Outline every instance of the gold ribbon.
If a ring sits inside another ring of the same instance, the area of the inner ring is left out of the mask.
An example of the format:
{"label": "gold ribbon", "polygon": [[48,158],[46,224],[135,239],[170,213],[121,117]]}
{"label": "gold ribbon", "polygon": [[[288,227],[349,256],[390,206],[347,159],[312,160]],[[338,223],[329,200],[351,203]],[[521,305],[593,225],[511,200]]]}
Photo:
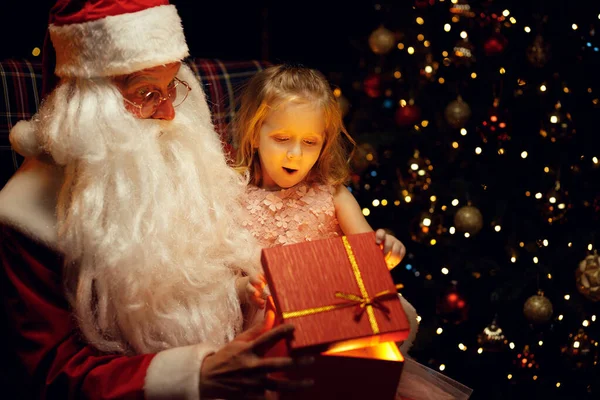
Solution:
{"label": "gold ribbon", "polygon": [[389,317],[389,309],[381,302],[392,299],[397,297],[397,293],[387,290],[377,293],[374,297],[370,298],[365,286],[358,264],[356,261],[352,248],[346,236],[343,236],[342,239],[348,258],[352,267],[353,273],[360,290],[360,295],[338,292],[335,293],[335,297],[345,300],[345,302],[324,306],[282,313],[282,317],[285,319],[305,316],[350,307],[357,307],[355,315],[358,320],[366,310],[371,328],[374,334],[380,333],[376,318],[375,317],[373,308],[377,308],[381,310]]}

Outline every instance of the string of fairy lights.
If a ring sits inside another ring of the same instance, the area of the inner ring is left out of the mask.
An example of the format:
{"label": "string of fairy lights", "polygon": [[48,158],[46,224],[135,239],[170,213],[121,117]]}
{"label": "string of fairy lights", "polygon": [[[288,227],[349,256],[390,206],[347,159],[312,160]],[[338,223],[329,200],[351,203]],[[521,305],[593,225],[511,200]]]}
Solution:
{"label": "string of fairy lights", "polygon": [[[466,0],[451,0],[449,6],[449,20],[440,27],[444,33],[456,39],[456,43],[452,48],[441,51],[441,62],[428,51],[418,74],[430,82],[445,86],[448,82],[443,73],[446,66],[461,65],[471,68],[468,78],[472,80],[480,79],[480,74],[474,70],[474,46],[467,31],[459,27],[463,18],[477,18],[484,23],[495,23],[505,29],[520,29],[534,38],[527,50],[527,58],[532,64],[543,65],[548,57],[548,45],[535,27],[519,23],[517,18],[508,8],[496,13],[479,13],[472,9]],[[467,200],[456,197],[441,205],[439,197],[432,193],[428,199],[431,207],[418,215],[411,228],[413,239],[426,242],[430,246],[437,246],[441,235],[462,235],[468,240],[485,227],[482,214]],[[595,243],[589,241],[577,243],[567,239],[563,242],[540,238],[531,252],[525,241],[519,241],[505,260],[511,264],[528,262],[536,266],[544,261],[542,250],[551,246],[566,246],[588,254],[577,268],[578,290],[594,301],[600,301],[600,259],[597,254]],[[512,380],[519,369],[531,370],[530,380],[540,381],[539,363],[535,356],[535,349],[545,344],[541,339],[534,343],[517,343],[508,339],[494,317],[490,324],[485,326],[471,346],[459,341],[455,346],[462,352],[473,352],[479,356],[505,347],[516,352],[512,370],[506,373],[506,380]],[[433,166],[430,160],[416,150],[407,164],[404,187],[396,198],[373,198],[368,206],[362,208],[363,216],[370,217],[372,209],[382,207],[397,207],[411,204],[417,192],[421,193],[430,189]],[[383,107],[391,110],[397,103],[396,120],[399,126],[412,125],[413,131],[425,133],[433,124],[428,119],[422,118],[413,98],[403,98],[393,101],[391,91],[380,92],[377,75],[370,75],[364,82],[365,93],[371,97],[385,96]],[[417,33],[416,40],[409,43],[381,24],[368,37],[369,46],[375,54],[383,56],[393,51],[404,52],[410,56],[416,56],[420,49],[429,49],[433,44],[424,31]],[[555,143],[574,134],[572,117],[560,100],[555,100],[553,108],[542,121],[539,133],[541,137]],[[469,145],[461,143],[471,135],[481,133],[464,127],[471,116],[470,106],[459,96],[446,107],[444,115],[449,126],[457,131],[459,137],[449,143],[449,151],[458,151]],[[524,190],[524,197],[545,204],[549,225],[563,217],[572,206],[562,190],[561,182],[557,179],[550,191]],[[494,134],[496,147],[491,149],[500,156],[508,156],[509,126],[496,95],[490,115],[478,127]],[[567,354],[580,354],[584,351],[597,351],[598,341],[588,336],[584,329],[597,322],[597,314],[590,314],[577,323],[581,329],[571,335],[561,351]],[[567,83],[551,81],[532,82],[522,76],[515,79],[515,96],[520,96],[533,88],[540,97],[558,93],[568,96],[575,93]],[[535,306],[528,317],[539,322],[546,322],[553,318],[553,306],[541,290],[535,295],[530,297],[524,307],[525,314],[529,305]],[[581,29],[582,24],[574,20],[570,25],[572,32],[581,32],[583,50],[598,53],[594,28]],[[496,54],[506,46],[506,40],[498,30],[484,45],[487,54]],[[580,154],[579,160],[587,167],[600,168],[599,155]],[[485,153],[491,141],[484,135],[480,135],[483,139],[470,150],[477,156]],[[345,115],[351,104],[337,87],[334,92]],[[511,72],[511,60],[507,59],[505,64],[496,69],[497,78],[501,79]],[[600,99],[591,86],[584,91],[593,106],[600,105]],[[415,10],[442,2],[446,0],[415,0]],[[517,150],[522,161],[535,154],[536,148],[524,148]],[[357,154],[370,164],[376,156],[371,148]],[[429,23],[423,15],[417,15],[414,20],[418,27],[425,28]],[[501,221],[491,220],[489,226],[497,234],[503,230]],[[407,261],[403,268],[421,278],[421,272]],[[398,68],[391,75],[397,80],[411,78]],[[552,319],[556,323],[566,323],[570,316],[560,313]],[[459,305],[462,299],[452,291],[447,297],[450,302]],[[442,372],[448,368],[448,361],[438,360],[436,367]],[[453,224],[445,227],[443,215],[454,215]],[[438,270],[441,275],[448,276],[451,272],[450,267],[445,265]],[[543,172],[550,175],[555,173],[551,165],[543,166]],[[438,335],[445,335],[445,326],[438,326],[434,332]],[[41,56],[40,47],[34,47],[30,53],[35,57]],[[562,297],[565,302],[570,302],[572,293],[564,292]],[[556,388],[561,388],[562,382],[559,378],[553,383]],[[550,282],[554,277],[548,272],[544,277]],[[371,170],[372,177],[377,177],[377,170]],[[423,279],[432,279],[431,274],[426,274]],[[364,183],[364,189],[369,190],[369,183]],[[376,4],[375,9],[380,10],[382,5]]]}
{"label": "string of fairy lights", "polygon": [[[504,29],[522,29],[525,34],[535,36],[527,51],[527,57],[533,65],[546,62],[548,47],[540,33],[530,26],[520,24],[508,8],[496,14],[476,13],[465,0],[452,0],[449,9],[450,20],[443,24],[442,30],[448,35],[455,35],[457,42],[453,48],[441,52],[441,62],[435,61],[430,52],[426,53],[424,65],[419,70],[420,77],[445,86],[444,68],[458,63],[473,68],[474,46],[469,40],[469,32],[458,27],[462,18],[478,18],[488,22],[493,21]],[[474,236],[484,227],[483,216],[469,201],[456,197],[443,204],[435,194],[429,194],[429,210],[418,215],[410,236],[433,246],[438,245],[440,236],[461,234],[467,239]],[[578,242],[568,238],[563,242],[542,237],[532,246],[520,240],[507,257],[507,262],[535,265],[545,262],[552,263],[551,259],[544,260],[544,250],[552,246],[564,246],[577,249],[587,255],[577,268],[577,284],[579,292],[592,301],[600,301],[600,263],[593,240]],[[506,373],[506,380],[512,380],[516,371],[520,369],[532,370],[531,381],[540,380],[539,365],[534,353],[536,348],[544,345],[542,338],[535,343],[517,343],[506,338],[495,318],[478,336],[473,346],[460,342],[455,345],[462,352],[474,351],[478,355],[497,350],[500,345],[516,352],[512,371]],[[429,189],[434,165],[416,150],[406,167],[404,187],[395,198],[374,198],[362,208],[363,215],[368,218],[374,208],[410,205],[418,194]],[[420,45],[425,50],[433,45],[425,32],[417,32],[415,41],[391,31],[381,24],[369,35],[369,46],[376,55],[384,55],[394,51],[404,52],[410,56],[418,54]],[[558,177],[551,189],[546,192],[539,190],[524,190],[524,197],[535,200],[543,210],[549,226],[560,220],[572,206],[563,190]],[[554,144],[574,134],[572,116],[557,99],[539,127],[539,135]],[[471,115],[469,105],[458,95],[456,100],[447,105],[444,115],[449,126],[458,132],[460,138],[450,141],[450,151],[456,151],[468,145],[461,142],[472,132],[465,126]],[[510,140],[509,123],[504,117],[496,94],[491,112],[478,128],[494,132],[495,141],[493,150],[500,156],[507,156],[510,148],[504,145]],[[571,318],[563,313],[554,314],[552,304],[539,289],[524,305],[524,314],[533,323],[541,324],[552,320],[558,324],[567,322]],[[597,353],[592,365],[597,365],[598,341],[588,336],[585,330],[597,321],[597,315],[593,313],[576,322],[580,328],[561,349],[564,354],[578,355],[584,351]],[[428,119],[422,118],[413,98],[402,98],[397,101],[396,120],[399,125],[411,125],[415,132],[425,132],[432,124]],[[565,83],[552,81],[530,82],[524,77],[516,77],[515,82],[515,98],[533,89],[540,97],[559,92],[567,96],[574,94],[574,90]],[[376,75],[369,75],[364,82],[364,91],[370,97],[386,96],[382,107],[393,108],[392,91],[380,91]],[[506,45],[506,40],[498,29],[484,45],[486,54],[500,53]],[[594,41],[594,27],[581,34],[584,49],[594,52],[600,51]],[[600,165],[598,155],[582,155],[578,158],[587,167],[596,168]],[[539,155],[537,148],[522,148],[515,153],[523,160]],[[482,141],[471,149],[477,157],[485,152],[490,141],[483,134]],[[357,152],[368,163],[378,157],[370,147]],[[348,112],[349,102],[339,88],[335,92],[344,113]],[[512,67],[510,59],[506,59],[506,64],[497,68],[498,79],[502,79]],[[584,89],[593,106],[597,106],[600,101],[590,86]],[[502,232],[502,221],[493,219],[489,225],[494,232]],[[413,19],[419,28],[427,26],[428,21],[422,14]],[[445,228],[441,214],[454,215],[453,224]],[[422,275],[410,261],[403,266],[417,277]],[[406,76],[406,72],[397,69],[392,72],[395,79],[416,78]],[[437,360],[437,368],[441,371],[448,369],[448,361]],[[450,268],[446,264],[438,270],[441,275],[450,275]],[[544,173],[553,176],[557,173],[548,165],[543,167]],[[570,28],[573,32],[581,31],[579,22],[572,22]],[[480,78],[478,72],[473,69],[467,76],[473,80]],[[434,0],[424,0],[414,3],[432,7]],[[566,292],[561,297],[568,303],[571,299],[572,293]],[[435,329],[436,335],[444,335],[444,325]],[[452,292],[450,301],[458,302],[463,301]],[[559,388],[564,385],[558,378],[553,386]],[[548,272],[544,277],[550,282],[554,277]],[[364,190],[369,191],[371,183],[364,183]],[[378,173],[375,168],[369,172],[375,178]],[[429,273],[424,279],[433,279]]]}

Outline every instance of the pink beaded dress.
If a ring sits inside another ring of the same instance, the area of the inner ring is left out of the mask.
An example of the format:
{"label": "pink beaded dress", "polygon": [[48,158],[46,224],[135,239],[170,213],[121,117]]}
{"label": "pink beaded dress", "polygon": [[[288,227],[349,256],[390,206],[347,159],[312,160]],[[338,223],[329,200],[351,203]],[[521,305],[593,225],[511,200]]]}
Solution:
{"label": "pink beaded dress", "polygon": [[333,199],[335,188],[329,185],[309,184],[301,183],[291,188],[275,191],[269,191],[249,184],[246,192],[245,207],[248,213],[248,218],[242,223],[248,228],[263,247],[270,247],[301,242],[335,237],[343,235],[336,217]]}

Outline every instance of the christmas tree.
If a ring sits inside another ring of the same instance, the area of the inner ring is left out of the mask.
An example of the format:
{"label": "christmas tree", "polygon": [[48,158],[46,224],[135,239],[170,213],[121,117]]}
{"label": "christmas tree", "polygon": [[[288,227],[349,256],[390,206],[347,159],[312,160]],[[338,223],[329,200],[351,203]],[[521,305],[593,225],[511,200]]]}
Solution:
{"label": "christmas tree", "polygon": [[352,160],[353,175],[350,187],[372,227],[388,229],[406,244],[407,256],[392,273],[404,296],[416,307],[421,319],[419,334],[411,353],[417,360],[475,389],[471,399],[559,398],[564,399],[598,398],[598,358],[600,281],[596,233],[599,213],[600,154],[592,143],[600,118],[597,67],[600,43],[594,34],[600,24],[599,7],[565,2],[544,3],[456,0],[380,1],[364,14],[370,25],[368,33],[351,38],[356,62],[329,71],[348,127],[358,144]]}

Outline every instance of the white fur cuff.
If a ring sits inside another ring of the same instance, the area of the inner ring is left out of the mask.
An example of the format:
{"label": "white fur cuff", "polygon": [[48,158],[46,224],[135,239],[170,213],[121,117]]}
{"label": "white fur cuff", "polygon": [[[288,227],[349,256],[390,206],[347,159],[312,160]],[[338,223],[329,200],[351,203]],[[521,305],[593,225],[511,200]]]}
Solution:
{"label": "white fur cuff", "polygon": [[409,302],[399,293],[399,296],[401,303],[410,325],[410,331],[409,335],[405,341],[398,343],[401,353],[406,357],[416,337],[418,330],[418,315],[416,310],[413,305]]}
{"label": "white fur cuff", "polygon": [[182,60],[189,55],[180,18],[174,5],[162,5],[137,12],[107,17],[93,21],[60,26],[50,25],[49,29],[52,42],[56,52],[56,75],[60,77],[77,77],[84,78],[123,75],[144,69]]}
{"label": "white fur cuff", "polygon": [[208,355],[215,352],[218,348],[205,344],[194,345],[174,348],[159,352],[152,360],[147,370],[145,381],[145,398],[148,400],[200,400],[199,392],[200,376],[200,371],[203,360]]}

